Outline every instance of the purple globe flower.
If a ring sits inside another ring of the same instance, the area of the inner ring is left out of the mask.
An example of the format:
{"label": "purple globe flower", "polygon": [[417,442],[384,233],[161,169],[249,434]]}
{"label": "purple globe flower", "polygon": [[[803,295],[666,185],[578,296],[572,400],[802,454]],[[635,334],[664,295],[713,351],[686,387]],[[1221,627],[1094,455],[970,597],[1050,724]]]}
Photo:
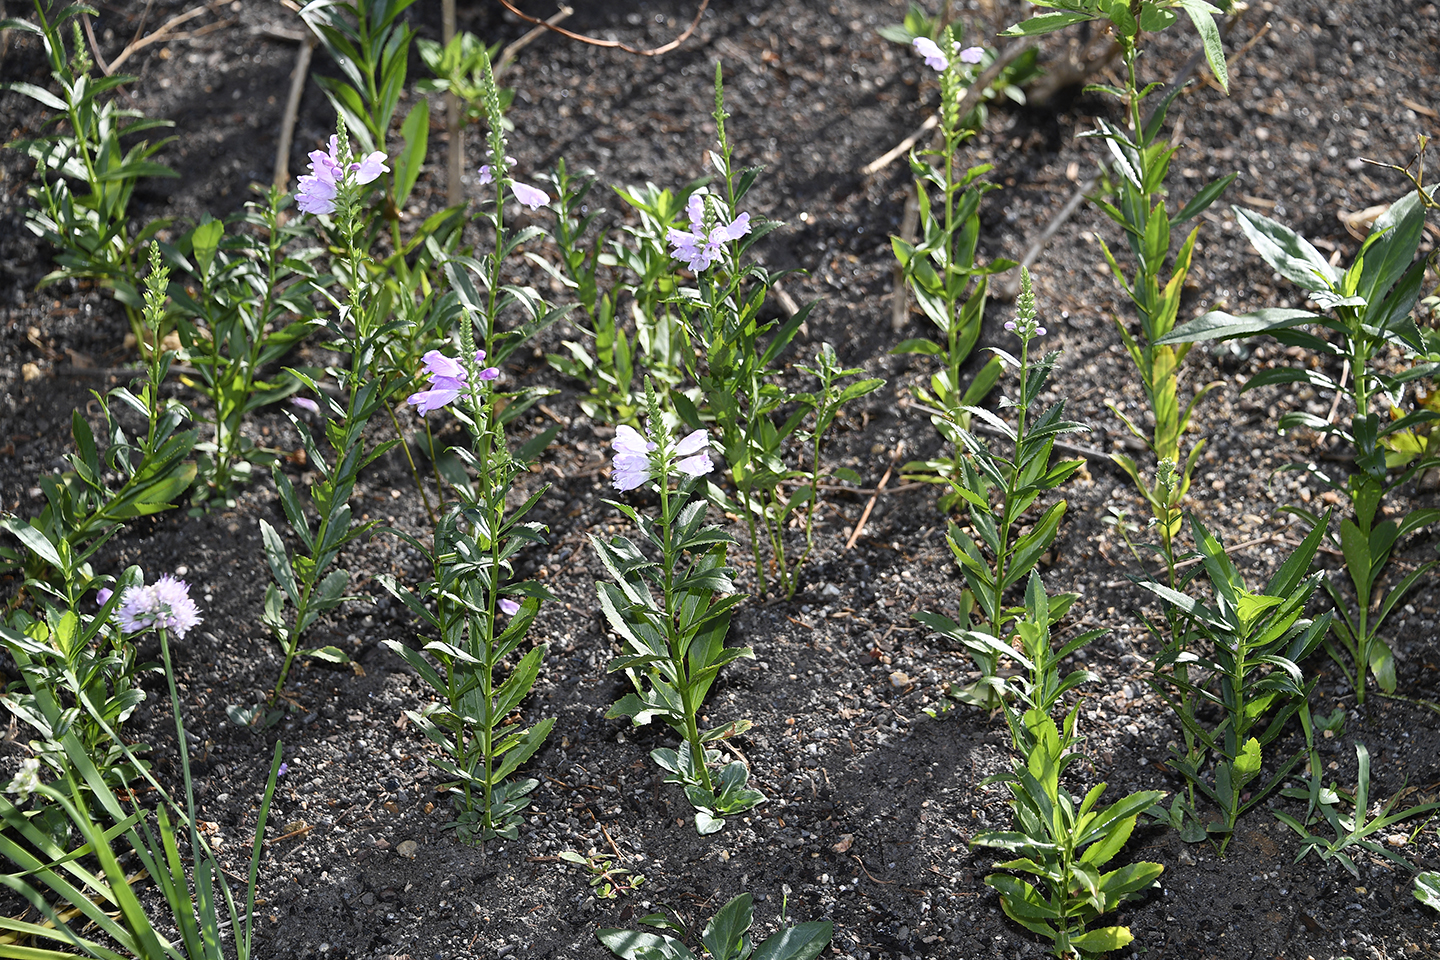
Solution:
{"label": "purple globe flower", "polygon": [[189,596],[188,583],[165,573],[154,584],[127,588],[118,611],[118,623],[125,633],[137,633],[155,629],[165,629],[174,633],[177,638],[183,639],[190,629],[202,622],[197,606]]}

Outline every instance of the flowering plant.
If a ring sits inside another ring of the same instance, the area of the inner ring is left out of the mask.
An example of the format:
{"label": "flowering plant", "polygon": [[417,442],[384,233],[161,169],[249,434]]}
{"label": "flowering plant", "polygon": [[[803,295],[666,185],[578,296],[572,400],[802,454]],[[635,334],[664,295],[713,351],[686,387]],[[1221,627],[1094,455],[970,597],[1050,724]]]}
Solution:
{"label": "flowering plant", "polygon": [[[1060,436],[1089,429],[1081,423],[1064,420],[1064,399],[1032,419],[1031,413],[1060,354],[1054,350],[1035,363],[1028,352],[1032,339],[1044,335],[1028,270],[1023,270],[1016,318],[1005,326],[1021,340],[1020,357],[994,347],[996,360],[1019,371],[1018,397],[1001,399],[1001,407],[1015,409],[1015,426],[984,408],[968,407],[963,412],[979,419],[1013,447],[1008,457],[969,429],[953,424],[963,451],[956,475],[948,479],[956,502],[964,504],[974,536],[952,522],[946,538],[966,583],[959,602],[960,620],[929,612],[915,615],[917,620],[969,651],[982,676],[966,687],[951,686],[952,698],[993,709],[1011,690],[998,674],[999,660],[1014,653],[1008,641],[1015,630],[1013,624],[1027,615],[1025,609],[1005,605],[1006,592],[1022,584],[1054,540],[1067,505],[1064,499],[1053,502],[1022,536],[1023,516],[1042,494],[1063,484],[1085,464],[1080,458],[1051,463],[1054,444]],[[1045,628],[1062,617],[1078,597],[1062,593],[1046,601]]]}
{"label": "flowering plant", "polygon": [[[625,503],[610,502],[637,527],[643,541],[659,554],[658,562],[649,560],[636,543],[627,537],[589,538],[611,579],[597,584],[601,607],[612,630],[621,638],[623,652],[607,666],[611,672],[624,671],[635,689],[612,707],[606,717],[630,717],[636,726],[660,718],[683,738],[685,749],[657,748],[650,755],[669,774],[665,781],[682,785],[696,813],[696,828],[702,835],[721,830],[726,815],[742,812],[765,800],[762,794],[746,786],[748,772],[743,762],[730,762],[713,775],[710,767],[721,755],[705,745],[749,729],[749,721],[734,721],[702,732],[697,720],[706,694],[725,663],[754,656],[749,648],[725,648],[732,608],[744,598],[735,591],[725,556],[732,539],[718,527],[704,525],[707,501],[693,498],[696,479],[711,469],[703,432],[697,431],[675,445],[664,432],[646,438],[631,428],[617,429],[614,483],[619,490],[630,490],[653,478],[660,496],[660,515],[654,520]],[[652,425],[664,422],[653,387],[647,379],[647,399]],[[679,487],[671,492],[668,478],[677,471],[682,477]]]}
{"label": "flowering plant", "polygon": [[335,203],[341,186],[352,178],[356,185],[365,185],[377,179],[381,173],[391,171],[385,163],[386,155],[376,150],[360,160],[347,163],[341,155],[338,135],[331,135],[328,152],[316,150],[309,154],[311,174],[298,179],[296,202],[301,211],[313,215],[328,215],[335,211]]}

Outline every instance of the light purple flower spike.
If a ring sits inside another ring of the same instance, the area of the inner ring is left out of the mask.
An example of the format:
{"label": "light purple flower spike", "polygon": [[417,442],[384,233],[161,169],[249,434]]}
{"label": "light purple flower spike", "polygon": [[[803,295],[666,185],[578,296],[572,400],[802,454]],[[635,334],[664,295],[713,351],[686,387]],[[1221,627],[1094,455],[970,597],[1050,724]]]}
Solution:
{"label": "light purple flower spike", "polygon": [[984,55],[984,49],[979,46],[973,46],[961,50],[959,54],[959,58],[962,62],[970,64],[978,64],[982,62]]}
{"label": "light purple flower spike", "polygon": [[166,629],[174,633],[177,638],[183,639],[188,631],[202,621],[195,603],[189,596],[189,584],[165,573],[154,584],[127,588],[123,596],[117,619],[122,630],[127,633],[136,633],[154,629]]}
{"label": "light purple flower spike", "polygon": [[687,212],[691,229],[687,232],[672,227],[667,234],[667,240],[675,248],[672,256],[685,262],[692,272],[699,273],[709,268],[723,254],[723,243],[736,241],[750,232],[750,214],[742,213],[729,223],[718,223],[706,234],[705,229],[705,205],[702,195],[693,194],[687,204]]}
{"label": "light purple flower spike", "polygon": [[[653,476],[653,463],[651,456],[658,446],[655,442],[647,441],[643,435],[633,427],[621,425],[616,427],[616,436],[611,445],[615,452],[612,482],[618,491],[635,489]],[[715,467],[708,453],[708,436],[704,430],[697,430],[680,440],[673,452],[681,458],[673,465],[676,470],[692,477],[698,477],[710,472]]]}
{"label": "light purple flower spike", "polygon": [[948,59],[937,44],[929,38],[923,37],[917,37],[913,42],[913,46],[917,53],[923,56],[927,65],[938,71],[942,71],[948,68]]}
{"label": "light purple flower spike", "polygon": [[[446,406],[468,390],[468,378],[464,365],[457,360],[446,356],[437,350],[432,350],[423,355],[424,369],[428,375],[431,385],[430,389],[412,394],[406,401],[415,406],[422,415]],[[495,380],[499,375],[498,368],[488,367],[480,370],[478,376],[481,381]],[[484,362],[485,354],[484,350],[477,350],[475,356],[476,366]]]}
{"label": "light purple flower spike", "polygon": [[298,178],[297,205],[302,212],[313,214],[328,214],[333,212],[339,185],[350,175],[354,175],[356,182],[363,185],[371,182],[390,169],[385,163],[386,155],[382,152],[373,152],[357,162],[352,162],[347,169],[341,165],[338,135],[331,135],[328,152],[314,150],[309,154],[311,174]]}

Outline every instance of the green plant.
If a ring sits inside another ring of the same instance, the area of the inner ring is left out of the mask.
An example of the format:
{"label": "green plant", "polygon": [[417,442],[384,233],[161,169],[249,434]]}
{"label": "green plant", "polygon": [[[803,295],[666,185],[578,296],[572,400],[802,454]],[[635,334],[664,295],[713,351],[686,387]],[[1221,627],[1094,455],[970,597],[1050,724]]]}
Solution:
{"label": "green plant", "polygon": [[617,858],[610,854],[599,853],[592,847],[585,856],[573,851],[562,851],[559,855],[560,860],[580,866],[590,874],[590,885],[598,899],[616,899],[621,893],[634,893],[646,882],[644,876],[611,862]]}
{"label": "green plant", "polygon": [[[762,317],[768,292],[785,274],[773,274],[743,257],[753,243],[782,224],[772,221],[755,221],[738,207],[759,174],[759,167],[736,171],[726,131],[722,73],[717,62],[715,78],[715,117],[718,149],[709,155],[723,182],[723,193],[692,193],[686,206],[690,230],[671,229],[667,237],[676,258],[684,260],[695,274],[696,288],[682,290],[676,300],[695,350],[685,352],[688,371],[698,385],[703,407],[698,408],[683,392],[671,391],[669,398],[681,420],[694,429],[702,428],[702,412],[713,419],[720,432],[720,445],[739,498],[730,508],[746,519],[759,593],[765,594],[768,578],[761,557],[761,528],[785,508],[780,486],[789,474],[783,458],[784,448],[803,420],[803,410],[776,424],[776,418],[797,396],[777,381],[775,369],[814,306],[812,301],[782,322]],[[783,565],[783,556],[774,556],[776,566]]]}
{"label": "green plant", "polygon": [[1440,911],[1440,872],[1431,872],[1418,873],[1414,880],[1414,896],[1416,900],[1433,909]]}
{"label": "green plant", "polygon": [[[949,482],[955,503],[964,503],[973,535],[952,522],[946,537],[967,586],[960,596],[960,622],[936,613],[915,614],[917,621],[968,649],[982,676],[967,687],[951,686],[951,696],[968,703],[994,708],[1007,690],[997,672],[1000,658],[1011,654],[1011,624],[1025,615],[1024,608],[1006,607],[1005,594],[1029,575],[1054,540],[1067,505],[1064,499],[1051,503],[1037,519],[1024,519],[1041,495],[1064,484],[1085,461],[1077,459],[1050,463],[1056,438],[1088,429],[1082,424],[1065,420],[1063,399],[1032,419],[1030,415],[1060,354],[1054,350],[1033,364],[1028,350],[1032,339],[1043,335],[1029,273],[1024,270],[1015,321],[1007,324],[1021,341],[1020,358],[993,347],[997,366],[1012,365],[1019,372],[1018,399],[1002,398],[1001,407],[1015,408],[1016,425],[983,408],[968,406],[962,412],[981,421],[1011,445],[1013,452],[1008,458],[970,430],[955,424],[955,438],[964,451]],[[1063,616],[1077,597],[1064,593],[1048,603],[1045,628]],[[1018,532],[1027,521],[1030,529],[1022,535]]]}
{"label": "green plant", "polygon": [[[960,146],[983,126],[985,109],[981,104],[963,118],[959,112],[961,99],[994,54],[979,47],[961,50],[961,27],[955,23],[940,32],[937,45],[927,39],[935,27],[912,9],[904,27],[883,36],[901,40],[912,32],[933,46],[928,62],[940,55],[940,146],[910,156],[919,214],[919,243],[892,236],[892,247],[909,291],[941,335],[940,343],[924,337],[905,340],[890,352],[897,354],[919,354],[938,357],[943,369],[930,377],[930,391],[916,388],[916,397],[932,409],[932,423],[958,451],[962,444],[960,432],[970,427],[969,409],[986,396],[1002,374],[998,358],[989,360],[968,385],[961,382],[961,371],[979,339],[988,293],[988,276],[1014,268],[1015,262],[998,258],[986,264],[977,264],[981,198],[997,185],[982,179],[994,165],[973,166],[962,174],[957,167]],[[959,456],[905,464],[905,473],[913,478],[943,484],[960,473]],[[988,94],[1001,87],[1021,99],[1017,85],[1036,73],[1033,51],[1006,67]],[[949,497],[942,500],[942,509],[949,510],[956,503]]]}
{"label": "green plant", "polygon": [[[25,898],[46,920],[45,924],[0,917],[0,929],[39,942],[54,942],[100,960],[225,960],[224,930],[229,928],[235,960],[247,960],[254,955],[253,922],[256,886],[265,827],[282,759],[282,744],[275,746],[265,793],[259,808],[243,905],[238,905],[221,864],[198,830],[187,744],[169,648],[169,630],[162,622],[158,628],[182,768],[185,806],[177,804],[122,743],[129,769],[139,771],[160,798],[154,831],[147,822],[151,812],[138,807],[127,784],[115,792],[73,731],[60,734],[64,788],[39,783],[39,761],[29,760],[9,789],[19,802],[0,796],[0,818],[8,829],[0,835],[0,854],[17,870],[0,876],[0,885]],[[60,960],[77,954],[45,946],[0,946],[0,955],[38,960]],[[30,685],[36,704],[51,726],[58,729],[61,709],[39,678]],[[141,901],[130,885],[136,867],[149,877],[163,897],[163,906]],[[83,842],[70,850],[40,826],[55,821],[55,813]],[[189,878],[172,816],[188,829]],[[49,811],[20,809],[28,799],[38,795],[49,803]],[[170,927],[178,931],[179,943],[172,943],[160,932]],[[104,717],[91,709],[90,717],[104,727]],[[7,641],[15,639],[0,628]]]}
{"label": "green plant", "polygon": [[[1412,359],[1428,350],[1412,316],[1431,257],[1416,257],[1423,234],[1426,208],[1437,188],[1407,194],[1378,219],[1353,262],[1344,270],[1332,266],[1308,241],[1275,220],[1234,207],[1241,228],[1268,265],[1304,289],[1325,314],[1299,309],[1267,308],[1236,317],[1216,310],[1176,328],[1166,339],[1176,341],[1224,340],[1267,333],[1285,344],[1343,360],[1341,377],[1304,365],[1264,370],[1245,383],[1242,393],[1261,386],[1302,383],[1344,396],[1351,408],[1349,422],[1333,422],[1300,410],[1284,414],[1277,423],[1281,431],[1305,427],[1353,448],[1355,470],[1342,480],[1334,480],[1313,462],[1290,466],[1349,499],[1352,514],[1329,536],[1342,553],[1355,599],[1345,599],[1336,583],[1324,581],[1338,614],[1331,623],[1335,638],[1349,656],[1348,666],[1330,644],[1326,646],[1353,684],[1359,701],[1363,703],[1370,674],[1383,692],[1394,692],[1396,681],[1393,653],[1381,634],[1381,626],[1409,591],[1436,566],[1434,560],[1420,565],[1384,592],[1377,588],[1394,548],[1403,538],[1440,521],[1440,508],[1419,508],[1396,520],[1380,508],[1388,494],[1416,475],[1440,464],[1440,457],[1413,458],[1392,475],[1385,441],[1440,419],[1440,412],[1425,407],[1391,420],[1404,385],[1435,372],[1434,363],[1415,364],[1395,374],[1386,373],[1381,361],[1387,349]],[[1318,514],[1298,506],[1286,509],[1312,525],[1322,522]],[[1300,329],[1314,324],[1320,332]]]}
{"label": "green plant", "polygon": [[[653,519],[627,504],[611,501],[659,558],[653,560],[630,538],[619,536],[606,540],[591,534],[591,542],[611,580],[597,583],[600,605],[610,627],[620,637],[624,652],[607,665],[610,672],[624,671],[635,688],[607,711],[607,718],[628,717],[638,726],[657,718],[679,733],[684,749],[656,748],[650,755],[669,774],[665,781],[680,784],[694,808],[697,832],[707,834],[723,829],[725,816],[746,811],[766,798],[746,785],[749,774],[743,761],[732,761],[712,776],[710,765],[721,757],[705,745],[748,730],[750,721],[733,721],[702,732],[697,723],[704,699],[723,666],[737,659],[755,656],[750,648],[725,648],[732,608],[744,599],[735,589],[725,555],[733,540],[717,526],[705,524],[708,501],[694,497],[695,476],[710,470],[709,456],[688,447],[695,435],[676,446],[665,433],[652,433],[649,444],[632,428],[620,427],[634,436],[616,437],[616,487],[625,491],[653,479],[661,500],[658,518]],[[663,423],[652,386],[646,385],[653,424]],[[669,489],[669,477],[678,471],[688,474],[675,491]],[[697,462],[681,467],[681,454]]]}
{"label": "green plant", "polygon": [[[810,460],[807,469],[788,470],[784,479],[807,481],[786,496],[780,495],[777,483],[773,507],[764,514],[782,589],[787,597],[792,597],[799,584],[799,571],[814,550],[814,513],[820,498],[822,474],[820,455],[823,439],[844,406],[879,389],[886,381],[878,378],[868,378],[841,385],[842,380],[863,375],[863,368],[842,368],[832,345],[826,342],[817,350],[813,368],[798,364],[796,369],[818,379],[818,388],[813,391],[796,394],[793,399],[799,406],[795,415],[802,418],[796,432],[798,439],[809,446]],[[805,550],[788,564],[784,546],[784,531],[791,514],[804,507]],[[846,467],[833,471],[836,478],[859,484],[859,475]],[[784,434],[790,432],[783,426],[779,433]],[[806,416],[810,425],[806,428]]]}
{"label": "green plant", "polygon": [[[704,180],[697,180],[676,193],[648,183],[642,188],[615,187],[615,191],[638,215],[638,221],[624,225],[616,234],[600,228],[586,246],[584,238],[604,211],[587,203],[595,179],[572,176],[561,161],[552,180],[557,189],[555,243],[561,256],[558,270],[543,260],[539,264],[571,289],[590,322],[593,347],[574,341],[562,342],[569,355],[549,354],[546,359],[554,369],[587,385],[588,394],[579,401],[583,413],[596,420],[636,424],[645,400],[637,376],[646,375],[669,388],[677,387],[685,374],[685,351],[690,343],[675,300],[681,287],[667,244],[666,234]],[[632,322],[623,323],[626,305]]]}
{"label": "green plant", "polygon": [[1032,748],[1013,772],[986,780],[1006,783],[1011,792],[1017,830],[1005,832],[987,831],[977,834],[970,844],[1015,853],[1015,859],[995,864],[997,869],[1017,871],[1038,878],[1039,886],[1007,874],[990,874],[984,882],[999,892],[1004,913],[1026,929],[1052,939],[1055,957],[1093,957],[1122,947],[1134,940],[1128,928],[1117,926],[1087,929],[1094,921],[1153,884],[1164,869],[1159,863],[1137,862],[1102,874],[1101,869],[1119,854],[1132,833],[1138,816],[1163,796],[1159,791],[1136,792],[1103,809],[1096,809],[1107,785],[1096,784],[1079,803],[1060,784],[1060,773],[1078,755],[1065,752],[1055,722],[1041,710],[1029,710],[1023,720]]}
{"label": "green plant", "polygon": [[[152,664],[137,665],[135,649],[110,622],[126,587],[139,581],[139,568],[131,567],[117,582],[108,577],[94,577],[85,566],[84,570],[68,569],[61,588],[39,580],[25,583],[35,598],[35,613],[15,609],[6,619],[0,639],[22,677],[9,685],[2,699],[7,710],[27,724],[40,737],[30,747],[55,775],[63,776],[69,767],[64,754],[64,738],[73,735],[108,783],[114,785],[136,771],[125,769],[127,752],[117,735],[145,696],[138,675],[157,668]],[[86,614],[82,600],[91,589],[115,587],[95,615]],[[130,752],[145,752],[148,748],[136,744]]]}
{"label": "green plant", "polygon": [[1176,148],[1160,137],[1167,112],[1183,87],[1171,86],[1148,116],[1142,116],[1142,102],[1164,85],[1155,83],[1140,87],[1136,70],[1144,34],[1168,29],[1182,9],[1199,32],[1208,64],[1220,86],[1228,91],[1228,70],[1215,17],[1223,12],[1204,0],[1136,0],[1130,4],[1108,0],[1042,0],[1036,5],[1055,9],[1009,27],[1002,36],[1042,35],[1075,23],[1100,19],[1108,21],[1124,62],[1124,88],[1098,84],[1087,88],[1114,95],[1125,108],[1128,130],[1101,119],[1097,129],[1082,136],[1104,139],[1113,163],[1105,191],[1091,200],[1122,229],[1136,266],[1129,279],[1104,241],[1100,242],[1111,271],[1133,303],[1140,327],[1136,333],[1116,317],[1123,343],[1138,368],[1154,421],[1150,434],[1112,403],[1106,404],[1147,447],[1159,464],[1171,463],[1171,474],[1147,485],[1134,459],[1118,453],[1111,456],[1131,478],[1150,507],[1172,588],[1176,583],[1174,539],[1183,527],[1179,503],[1187,493],[1203,440],[1182,455],[1181,442],[1197,404],[1218,382],[1201,387],[1181,410],[1178,370],[1190,349],[1190,342],[1170,335],[1174,327],[1199,228],[1192,229],[1171,261],[1172,229],[1201,215],[1237,177],[1233,173],[1205,185],[1172,217],[1167,209],[1167,176]]}
{"label": "green plant", "polygon": [[[196,477],[196,464],[186,460],[196,443],[197,431],[179,429],[192,414],[181,402],[161,398],[160,389],[174,359],[174,352],[151,350],[145,355],[145,377],[137,387],[116,387],[99,399],[105,416],[107,447],[102,455],[92,430],[79,408],[72,413],[71,426],[77,452],[66,456],[72,469],[61,475],[40,475],[38,482],[47,503],[37,516],[23,520],[12,514],[0,515],[0,526],[22,542],[23,551],[0,546],[0,569],[21,568],[29,581],[45,581],[57,590],[74,592],[74,583],[92,580],[87,561],[127,521],[171,509]],[[168,271],[152,243],[144,298],[142,325],[159,342],[163,324]],[[131,438],[112,409],[111,401],[144,418],[145,434]],[[112,485],[111,474],[123,480],[118,487]],[[74,608],[78,596],[66,600]]]}
{"label": "green plant", "polygon": [[[1170,634],[1148,681],[1181,722],[1185,748],[1172,748],[1171,766],[1186,778],[1188,796],[1174,802],[1169,818],[1186,842],[1197,842],[1213,834],[1223,855],[1239,817],[1271,793],[1301,758],[1301,753],[1284,763],[1267,783],[1251,786],[1261,772],[1263,750],[1279,737],[1289,719],[1303,708],[1315,681],[1305,682],[1299,664],[1320,645],[1331,620],[1328,613],[1315,620],[1302,619],[1304,609],[1323,577],[1321,573],[1306,576],[1324,532],[1318,525],[1257,594],[1250,591],[1225,552],[1223,544],[1192,515],[1192,533],[1213,598],[1208,605],[1162,583],[1143,580],[1142,584],[1180,612],[1182,628]],[[1196,790],[1218,808],[1220,820],[1202,824],[1196,805]],[[1203,773],[1213,763],[1213,785]],[[1206,718],[1218,710],[1219,722],[1212,725]]]}
{"label": "green plant", "polygon": [[[431,561],[435,576],[412,592],[387,576],[380,582],[437,636],[417,651],[391,639],[383,643],[417,670],[442,700],[406,714],[445,755],[430,762],[450,779],[458,815],[451,824],[463,840],[481,842],[498,837],[514,840],[535,779],[512,781],[509,776],[539,749],[555,722],[549,717],[527,728],[511,726],[512,716],[533,685],[546,652],[544,644],[530,648],[501,680],[500,669],[526,638],[546,591],[534,583],[504,585],[510,558],[528,543],[543,543],[543,528],[522,519],[545,492],[543,486],[512,512],[505,509],[505,498],[527,461],[510,459],[501,446],[504,437],[493,437],[490,450],[481,438],[468,454],[482,480],[479,497],[467,498],[444,515],[435,527],[433,548],[397,532]],[[497,614],[507,607],[514,611],[508,624],[502,624]],[[481,409],[482,425],[494,422],[489,410]],[[520,603],[504,597],[508,593],[523,597]]]}
{"label": "green plant", "polygon": [[[1283,811],[1274,811],[1275,817],[1295,831],[1301,840],[1301,848],[1294,861],[1298,862],[1313,852],[1324,861],[1335,859],[1358,879],[1359,871],[1353,859],[1355,850],[1365,850],[1407,869],[1412,865],[1397,853],[1370,837],[1404,820],[1440,809],[1440,803],[1419,804],[1391,814],[1400,799],[1399,792],[1383,804],[1374,818],[1370,818],[1369,794],[1370,756],[1365,746],[1357,742],[1355,746],[1358,764],[1357,785],[1353,795],[1342,790],[1332,783],[1329,788],[1320,788],[1318,769],[1312,771],[1309,789],[1292,788],[1282,791],[1283,795],[1300,799],[1316,797],[1315,810],[1304,823]],[[1323,819],[1335,832],[1335,840],[1327,840],[1310,832],[1309,827]],[[1345,817],[1340,812],[1341,801],[1352,804],[1353,816]]]}
{"label": "green plant", "polygon": [[[28,153],[37,162],[37,181],[28,191],[39,207],[26,212],[27,228],[56,248],[58,268],[42,279],[42,286],[68,277],[93,279],[110,288],[124,308],[142,354],[149,350],[141,324],[140,251],[169,221],[156,219],[133,233],[127,206],[138,181],[147,177],[177,177],[175,172],[151,159],[172,137],[153,143],[142,140],[126,149],[121,141],[147,130],[173,125],[168,121],[145,118],[139,111],[120,108],[109,93],[138,78],[120,74],[92,78],[79,18],[84,14],[99,15],[85,4],[51,5],[54,20],[46,17],[46,3],[34,0],[37,24],[18,19],[0,20],[0,30],[18,30],[40,37],[59,96],[27,82],[4,82],[0,87],[24,94],[56,113],[49,122],[69,129],[7,144]],[[67,21],[73,35],[68,49],[62,34]]]}
{"label": "green plant", "polygon": [[[756,947],[747,933],[753,924],[753,897],[746,892],[730,900],[706,925],[701,935],[703,954],[713,960],[814,960],[828,945],[833,934],[833,924],[828,921],[814,921],[783,928]],[[681,940],[668,935],[615,929],[601,929],[596,934],[601,943],[623,960],[651,960],[658,957],[667,960],[698,960]],[[641,924],[685,934],[684,928],[665,914],[650,914],[640,920]]]}
{"label": "green plant", "polygon": [[313,327],[317,274],[308,262],[320,251],[313,249],[286,256],[283,247],[305,232],[299,220],[281,223],[281,210],[288,204],[280,190],[272,186],[263,205],[251,202],[236,220],[259,231],[258,237],[243,229],[226,238],[224,223],[207,217],[181,240],[189,258],[176,251],[175,260],[200,283],[195,297],[179,283],[170,290],[179,311],[179,331],[187,359],[199,374],[180,379],[210,400],[214,439],[198,447],[206,455],[202,477],[211,496],[228,498],[232,484],[250,479],[254,467],[274,464],[276,456],[260,449],[241,431],[248,413],[293,394],[301,383],[290,376],[274,382],[265,378],[265,367],[283,358]]}

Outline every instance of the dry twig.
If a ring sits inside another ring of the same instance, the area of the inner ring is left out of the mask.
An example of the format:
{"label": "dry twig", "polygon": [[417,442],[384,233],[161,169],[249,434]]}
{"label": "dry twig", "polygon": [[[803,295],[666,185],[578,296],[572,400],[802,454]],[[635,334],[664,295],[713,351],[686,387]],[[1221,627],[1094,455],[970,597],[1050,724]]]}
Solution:
{"label": "dry twig", "polygon": [[521,12],[508,0],[499,0],[504,7],[522,20],[580,42],[595,46],[619,49],[637,56],[657,56],[675,49],[693,34],[709,4],[709,0],[702,0],[694,18],[686,30],[674,40],[657,48],[645,50],[634,48],[619,41],[608,41],[576,33],[559,27],[552,23],[529,16]]}

